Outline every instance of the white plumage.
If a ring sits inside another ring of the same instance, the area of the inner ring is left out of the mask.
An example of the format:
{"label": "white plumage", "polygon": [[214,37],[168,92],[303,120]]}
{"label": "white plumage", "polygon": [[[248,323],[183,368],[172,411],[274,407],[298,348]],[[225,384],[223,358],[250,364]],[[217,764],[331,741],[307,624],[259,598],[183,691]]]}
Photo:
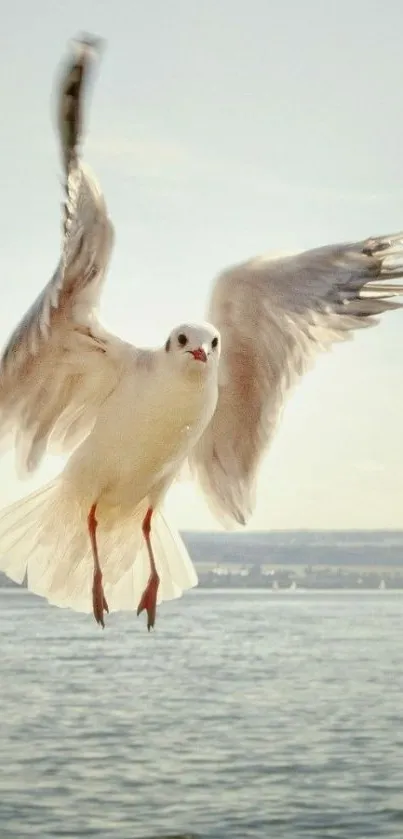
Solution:
{"label": "white plumage", "polygon": [[60,100],[60,130],[66,178],[66,197],[62,255],[56,272],[10,338],[2,356],[0,372],[0,435],[12,437],[21,471],[32,474],[49,451],[71,455],[61,475],[42,489],[0,513],[0,569],[19,583],[26,577],[29,589],[58,605],[93,613],[102,626],[104,610],[147,609],[149,628],[155,620],[155,602],[176,597],[197,583],[197,576],[179,534],[165,521],[160,505],[187,458],[216,515],[223,521],[245,523],[253,508],[258,465],[275,431],[287,391],[312,363],[316,352],[348,337],[354,329],[375,324],[377,314],[403,305],[391,299],[403,290],[391,281],[403,277],[403,234],[355,243],[329,246],[296,255],[255,259],[225,271],[215,281],[208,314],[209,324],[184,324],[174,329],[163,347],[139,350],[103,329],[96,311],[115,236],[101,191],[90,170],[81,163],[78,153],[81,125],[82,86],[95,44],[77,43],[75,56],[64,76]]}

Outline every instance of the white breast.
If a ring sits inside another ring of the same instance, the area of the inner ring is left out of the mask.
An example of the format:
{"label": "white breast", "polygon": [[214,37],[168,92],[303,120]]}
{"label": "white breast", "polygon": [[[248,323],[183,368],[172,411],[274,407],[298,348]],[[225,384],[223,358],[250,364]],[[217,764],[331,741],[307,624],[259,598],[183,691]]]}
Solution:
{"label": "white breast", "polygon": [[134,509],[137,505],[164,476],[176,474],[187,455],[208,424],[214,412],[217,399],[217,387],[215,371],[206,371],[207,375],[202,377],[188,377],[168,374],[165,365],[153,371],[145,370],[134,375],[129,371],[105,403],[92,432],[72,457],[65,471],[65,477],[73,483],[81,504],[87,506],[102,501],[102,505]]}

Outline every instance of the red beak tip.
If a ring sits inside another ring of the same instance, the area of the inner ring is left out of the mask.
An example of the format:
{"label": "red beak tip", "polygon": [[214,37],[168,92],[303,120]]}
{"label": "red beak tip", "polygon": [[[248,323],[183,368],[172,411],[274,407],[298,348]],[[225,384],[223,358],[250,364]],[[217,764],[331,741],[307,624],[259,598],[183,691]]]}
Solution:
{"label": "red beak tip", "polygon": [[200,347],[192,351],[192,354],[195,359],[198,360],[205,362],[207,361],[207,356],[205,350]]}

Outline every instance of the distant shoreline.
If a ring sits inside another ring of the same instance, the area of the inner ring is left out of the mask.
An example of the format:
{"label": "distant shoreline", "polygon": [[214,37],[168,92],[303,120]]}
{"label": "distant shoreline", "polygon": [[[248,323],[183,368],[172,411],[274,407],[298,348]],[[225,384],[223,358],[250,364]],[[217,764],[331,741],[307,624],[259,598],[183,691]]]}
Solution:
{"label": "distant shoreline", "polygon": [[[299,591],[403,591],[403,531],[357,531],[307,531],[279,531],[257,532],[245,531],[241,533],[183,531],[181,534],[199,577],[199,590],[266,590],[270,592]],[[0,573],[0,588],[15,588],[16,584]]]}
{"label": "distant shoreline", "polygon": [[[192,591],[199,591],[215,593],[235,593],[239,591],[264,592],[269,595],[276,596],[288,595],[290,596],[307,593],[327,593],[351,593],[355,592],[370,593],[378,592],[380,594],[403,593],[403,585],[399,586],[380,588],[376,586],[370,587],[364,585],[331,587],[321,586],[323,587],[315,586],[307,587],[303,586],[276,588],[270,586],[248,585],[234,585],[230,583],[227,585],[207,585],[200,582]],[[0,592],[8,592],[16,594],[20,591],[30,593],[25,585],[19,585],[12,582],[4,582],[3,579],[0,583]]]}

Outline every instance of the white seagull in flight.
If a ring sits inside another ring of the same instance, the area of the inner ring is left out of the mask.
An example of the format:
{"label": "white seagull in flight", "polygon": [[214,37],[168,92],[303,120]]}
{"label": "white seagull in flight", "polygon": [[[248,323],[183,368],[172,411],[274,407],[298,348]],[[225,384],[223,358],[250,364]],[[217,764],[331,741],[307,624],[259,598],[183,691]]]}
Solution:
{"label": "white seagull in flight", "polygon": [[179,534],[169,526],[161,510],[163,498],[187,461],[218,518],[225,524],[234,521],[244,525],[253,510],[257,469],[276,429],[286,393],[310,365],[316,353],[349,336],[352,330],[378,323],[374,316],[403,305],[390,299],[403,292],[403,285],[393,285],[390,280],[403,277],[403,233],[354,243],[332,245],[285,257],[256,258],[225,271],[216,278],[209,306],[208,323],[178,325],[158,349],[139,349],[104,330],[96,314],[114,238],[103,195],[91,171],[80,162],[79,151],[83,83],[98,47],[94,40],[78,40],[61,84],[59,118],[66,190],[62,253],[56,272],[10,337],[0,361],[0,434],[10,435],[24,473],[33,473],[49,451],[71,455],[59,477],[0,513],[0,570],[56,605],[94,614],[96,621],[104,627],[104,613],[114,610],[147,610],[148,628],[154,626],[157,603],[177,597],[197,583],[197,576]]}

